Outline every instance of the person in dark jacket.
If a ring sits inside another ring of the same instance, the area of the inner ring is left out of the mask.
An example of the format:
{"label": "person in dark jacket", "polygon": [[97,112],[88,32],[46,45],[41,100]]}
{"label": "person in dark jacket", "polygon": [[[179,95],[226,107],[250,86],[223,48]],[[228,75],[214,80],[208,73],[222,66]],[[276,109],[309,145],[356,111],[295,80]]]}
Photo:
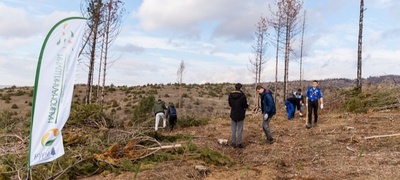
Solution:
{"label": "person in dark jacket", "polygon": [[[242,139],[243,128],[245,116],[245,112],[248,107],[246,95],[241,91],[242,84],[238,83],[235,85],[235,90],[230,93],[228,99],[229,105],[231,109],[230,113],[231,123],[231,129],[232,137],[231,146],[234,147],[243,148]],[[237,139],[236,136],[236,131],[237,133]]]}
{"label": "person in dark jacket", "polygon": [[177,112],[175,107],[173,103],[171,102],[170,102],[168,107],[167,110],[166,117],[169,121],[170,132],[172,132],[177,121]]}
{"label": "person in dark jacket", "polygon": [[276,108],[274,100],[271,91],[262,87],[261,85],[257,85],[256,87],[256,91],[260,94],[261,102],[261,108],[263,116],[263,129],[267,139],[266,141],[268,144],[272,144],[274,141],[273,137],[272,137],[269,125],[271,119],[276,113]]}
{"label": "person in dark jacket", "polygon": [[292,120],[294,117],[296,109],[296,107],[299,107],[300,106],[301,100],[298,98],[294,97],[290,97],[286,99],[285,104],[288,115],[288,120]]}
{"label": "person in dark jacket", "polygon": [[158,101],[154,103],[153,109],[155,116],[155,131],[159,130],[158,129],[159,121],[161,117],[163,120],[163,128],[167,127],[166,126],[166,118],[164,112],[165,109],[167,109],[164,102],[160,99],[158,99]]}
{"label": "person in dark jacket", "polygon": [[298,91],[293,93],[293,97],[300,99],[300,103],[296,106],[298,107],[296,107],[299,112],[299,116],[302,117],[303,117],[303,107],[304,97],[302,93],[302,89],[298,88],[300,89],[296,90]]}

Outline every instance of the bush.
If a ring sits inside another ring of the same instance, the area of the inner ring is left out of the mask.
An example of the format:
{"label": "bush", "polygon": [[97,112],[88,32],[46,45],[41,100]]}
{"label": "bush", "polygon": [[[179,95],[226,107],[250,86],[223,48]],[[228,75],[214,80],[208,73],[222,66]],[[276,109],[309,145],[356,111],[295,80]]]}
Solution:
{"label": "bush", "polygon": [[113,127],[113,122],[104,113],[101,109],[101,106],[97,104],[91,104],[85,105],[87,104],[81,105],[77,104],[73,104],[72,106],[68,123],[74,125],[92,125],[96,127],[109,127],[107,128]]}
{"label": "bush", "polygon": [[139,102],[139,103],[134,109],[133,114],[133,121],[136,122],[142,122],[152,115],[152,109],[154,105],[155,99],[154,95],[150,95],[150,96],[142,98]]}
{"label": "bush", "polygon": [[198,158],[209,164],[211,164],[219,166],[223,166],[227,165],[229,166],[234,164],[234,161],[227,155],[219,151],[211,149],[212,148],[206,147],[200,147],[195,144],[191,142],[185,147],[189,152],[193,153],[197,153],[199,154]]}
{"label": "bush", "polygon": [[13,109],[18,109],[18,106],[15,104],[14,104],[10,107]]}
{"label": "bush", "polygon": [[185,116],[178,118],[178,120],[177,124],[181,127],[185,127],[198,126],[207,125],[209,121],[209,119],[205,118],[196,119],[195,117],[191,116]]}
{"label": "bush", "polygon": [[119,105],[117,101],[115,100],[113,100],[112,103],[112,105],[110,106],[114,107],[118,107]]}
{"label": "bush", "polygon": [[350,112],[359,113],[365,113],[369,110],[377,109],[382,108],[393,105],[397,103],[397,98],[398,94],[395,89],[374,89],[374,91],[366,91],[360,92],[356,89],[351,89],[353,90],[344,91],[342,96],[347,97],[348,97],[345,101],[342,108],[346,111]]}
{"label": "bush", "polygon": [[218,95],[213,91],[209,91],[208,94],[210,97],[218,97]]}
{"label": "bush", "polygon": [[1,99],[2,100],[3,100],[7,103],[9,103],[11,99],[11,98],[10,94],[6,94],[2,96]]}
{"label": "bush", "polygon": [[5,128],[11,124],[14,123],[12,117],[12,113],[8,111],[3,111],[0,115],[0,129],[4,129]]}
{"label": "bush", "polygon": [[19,90],[18,89],[16,93],[13,94],[16,96],[22,96],[26,93],[23,91]]}

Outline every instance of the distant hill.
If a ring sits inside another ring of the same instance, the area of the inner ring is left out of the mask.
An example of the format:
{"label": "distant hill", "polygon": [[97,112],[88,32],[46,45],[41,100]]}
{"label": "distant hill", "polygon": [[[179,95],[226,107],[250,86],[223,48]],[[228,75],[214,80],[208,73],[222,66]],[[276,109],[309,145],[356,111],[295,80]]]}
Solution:
{"label": "distant hill", "polygon": [[12,87],[12,85],[0,85],[0,89],[3,89],[8,87]]}
{"label": "distant hill", "polygon": [[[333,79],[329,79],[319,80],[320,84],[321,87],[330,89],[341,88],[348,88],[355,87],[356,81],[356,79],[340,78],[331,78]],[[384,75],[382,76],[376,76],[365,78],[364,77],[362,81],[363,85],[369,85],[367,84],[376,85],[383,85],[396,84],[400,84],[400,75]],[[306,86],[310,85],[312,81],[310,80],[305,80],[304,82],[305,86]],[[295,82],[294,84],[299,81],[293,81],[291,82]]]}

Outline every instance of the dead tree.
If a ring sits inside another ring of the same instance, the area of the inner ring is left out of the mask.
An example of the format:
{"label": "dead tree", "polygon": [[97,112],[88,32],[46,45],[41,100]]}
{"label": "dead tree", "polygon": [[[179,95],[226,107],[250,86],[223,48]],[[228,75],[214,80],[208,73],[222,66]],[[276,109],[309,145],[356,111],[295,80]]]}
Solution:
{"label": "dead tree", "polygon": [[300,56],[300,69],[299,74],[300,72],[299,83],[299,88],[303,89],[302,88],[303,76],[303,60],[304,44],[304,39],[305,29],[306,15],[306,11],[305,9],[303,15],[302,32],[301,39]]}
{"label": "dead tree", "polygon": [[[255,83],[255,87],[260,84],[261,80],[261,74],[263,67],[263,66],[266,62],[265,55],[267,48],[267,31],[268,27],[267,18],[261,16],[259,21],[257,24],[255,34],[256,41],[254,45],[252,46],[252,50],[255,58],[249,60],[250,64],[250,68],[249,69],[254,75]],[[256,91],[255,96],[257,100],[256,110],[257,110],[259,109],[260,99],[257,97],[258,95]]]}
{"label": "dead tree", "polygon": [[275,71],[274,94],[274,101],[276,101],[278,86],[278,72],[279,54],[280,50],[281,52],[280,46],[281,48],[280,44],[283,43],[279,40],[281,40],[283,24],[282,21],[283,15],[282,17],[283,9],[283,4],[280,0],[279,2],[275,2],[277,9],[276,11],[272,10],[271,6],[270,5],[270,10],[272,14],[272,19],[271,17],[268,23],[275,29],[276,35],[274,38],[276,38],[275,40],[271,39],[272,44],[275,44],[276,48],[275,59],[276,60],[275,67]]}
{"label": "dead tree", "polygon": [[362,89],[362,42],[363,24],[363,15],[365,10],[364,7],[364,0],[360,0],[360,10],[359,23],[359,27],[358,44],[358,55],[357,72],[357,88],[360,93]]}
{"label": "dead tree", "polygon": [[298,17],[299,13],[302,8],[303,2],[299,0],[280,0],[280,1],[283,5],[283,9],[282,18],[284,26],[283,27],[283,28],[285,36],[284,42],[285,40],[285,55],[284,76],[284,89],[283,100],[285,100],[288,94],[288,87],[289,79],[288,81],[289,73],[289,65],[290,55],[292,48],[291,49],[292,40],[294,40],[294,37],[298,34],[297,29],[298,31]]}
{"label": "dead tree", "polygon": [[181,109],[182,109],[182,97],[183,99],[182,88],[183,76],[185,69],[185,64],[183,60],[182,60],[178,68],[177,73],[177,78],[179,85],[179,101],[178,108]]}
{"label": "dead tree", "polygon": [[107,72],[107,68],[114,62],[109,61],[109,49],[112,45],[112,44],[116,39],[121,30],[121,25],[123,16],[124,16],[126,11],[124,7],[124,2],[120,0],[110,0],[104,4],[106,5],[104,6],[103,7],[103,11],[104,15],[102,16],[103,18],[105,28],[101,28],[104,30],[104,34],[102,44],[102,51],[100,52],[104,52],[104,56],[99,59],[104,59],[102,63],[103,72],[101,94],[99,102],[101,106],[103,103],[105,92],[105,85]]}
{"label": "dead tree", "polygon": [[105,36],[104,38],[105,34],[103,34],[102,37],[101,49],[100,54],[100,58],[99,62],[100,60],[98,67],[99,65],[98,72],[98,79],[96,95],[97,95],[97,100],[99,104],[102,104],[101,90],[102,90],[100,85],[101,77],[102,72],[101,74],[101,72],[103,63],[104,45],[105,43],[104,42]]}
{"label": "dead tree", "polygon": [[103,4],[102,0],[84,0],[81,5],[81,10],[83,15],[88,18],[88,25],[90,29],[90,33],[87,34],[86,37],[89,41],[89,46],[87,46],[88,50],[88,57],[89,61],[88,65],[89,67],[87,83],[85,101],[87,105],[91,102],[93,86],[93,80],[95,63],[97,47],[98,37],[98,32],[99,26],[101,23],[101,11]]}

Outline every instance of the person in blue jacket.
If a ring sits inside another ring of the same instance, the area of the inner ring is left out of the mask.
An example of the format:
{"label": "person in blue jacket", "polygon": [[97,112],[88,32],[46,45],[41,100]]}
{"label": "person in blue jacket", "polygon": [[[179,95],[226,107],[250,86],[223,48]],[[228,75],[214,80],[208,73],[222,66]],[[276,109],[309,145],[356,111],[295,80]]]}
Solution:
{"label": "person in blue jacket", "polygon": [[317,126],[318,122],[318,108],[319,104],[318,103],[318,99],[320,102],[320,108],[323,109],[323,96],[322,92],[318,86],[318,81],[316,80],[314,80],[311,87],[308,88],[306,98],[306,106],[308,109],[308,122],[306,126],[308,129],[312,127],[312,116],[314,113],[314,126]]}
{"label": "person in blue jacket", "polygon": [[263,124],[262,122],[264,132],[267,138],[266,143],[271,144],[275,141],[274,140],[271,134],[270,128],[269,124],[271,119],[276,113],[276,108],[275,103],[273,98],[272,93],[270,90],[266,89],[260,85],[257,85],[256,87],[256,91],[260,94],[261,104],[261,108],[263,116]]}
{"label": "person in blue jacket", "polygon": [[295,115],[296,107],[299,107],[300,105],[300,99],[295,97],[290,97],[286,99],[285,104],[286,109],[288,114],[288,120],[292,120],[293,119]]}

